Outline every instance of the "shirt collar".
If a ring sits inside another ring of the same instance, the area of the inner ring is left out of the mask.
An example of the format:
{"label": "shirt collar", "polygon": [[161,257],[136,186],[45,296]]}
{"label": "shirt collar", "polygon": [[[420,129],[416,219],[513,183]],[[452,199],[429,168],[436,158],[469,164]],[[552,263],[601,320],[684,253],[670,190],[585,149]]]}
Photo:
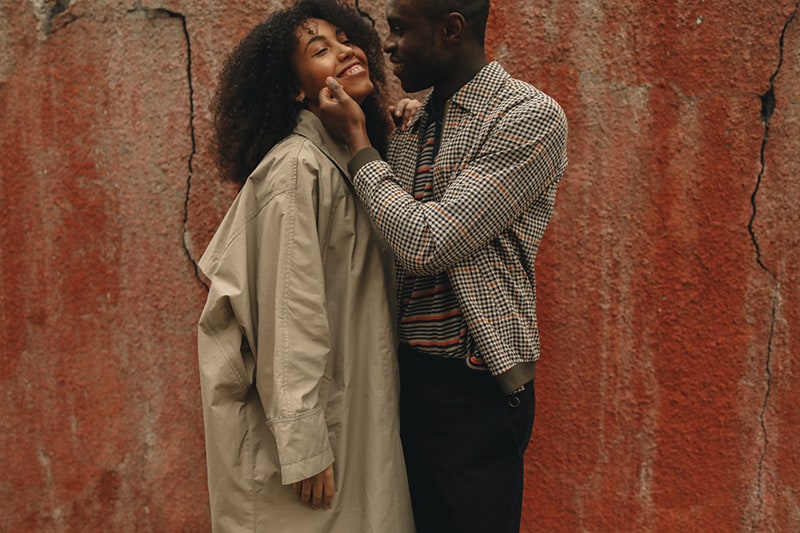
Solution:
{"label": "shirt collar", "polygon": [[[446,102],[445,107],[449,104],[455,104],[474,114],[482,113],[491,103],[491,96],[498,94],[510,76],[498,62],[492,61],[486,65],[468,82],[463,86]],[[427,124],[431,115],[433,90],[425,98],[422,112],[417,115],[417,122],[422,125]]]}
{"label": "shirt collar", "polygon": [[498,62],[493,61],[484,66],[470,81],[459,89],[450,99],[451,102],[460,106],[472,113],[479,113],[489,106],[492,99],[491,96],[497,95],[509,77],[509,75]]}

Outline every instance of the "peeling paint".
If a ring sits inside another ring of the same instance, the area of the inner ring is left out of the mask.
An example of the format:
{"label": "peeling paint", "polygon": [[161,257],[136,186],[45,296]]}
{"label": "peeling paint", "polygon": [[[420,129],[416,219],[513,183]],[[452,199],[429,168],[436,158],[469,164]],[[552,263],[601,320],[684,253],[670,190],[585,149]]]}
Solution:
{"label": "peeling paint", "polygon": [[[53,22],[57,16],[67,11],[72,0],[31,0],[37,17],[40,21],[39,26],[39,31],[46,35],[52,33],[55,29]],[[71,18],[67,23],[71,22],[75,18]]]}

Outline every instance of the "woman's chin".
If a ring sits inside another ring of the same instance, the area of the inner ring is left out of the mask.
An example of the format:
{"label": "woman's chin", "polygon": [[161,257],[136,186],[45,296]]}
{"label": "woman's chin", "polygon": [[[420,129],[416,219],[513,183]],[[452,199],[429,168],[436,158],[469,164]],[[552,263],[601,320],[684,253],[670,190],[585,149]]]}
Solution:
{"label": "woman's chin", "polygon": [[361,105],[374,91],[374,86],[371,81],[367,81],[367,82],[355,84],[351,86],[344,85],[345,90],[351,98]]}

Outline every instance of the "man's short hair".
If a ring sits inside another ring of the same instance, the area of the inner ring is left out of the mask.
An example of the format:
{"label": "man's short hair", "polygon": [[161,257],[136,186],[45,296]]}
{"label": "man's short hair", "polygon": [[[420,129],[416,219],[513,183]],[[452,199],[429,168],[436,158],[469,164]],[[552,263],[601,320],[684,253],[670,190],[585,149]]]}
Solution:
{"label": "man's short hair", "polygon": [[427,15],[428,19],[434,21],[447,14],[453,12],[457,12],[462,14],[470,31],[481,45],[484,45],[485,32],[490,6],[490,0],[413,0],[416,5],[421,11]]}

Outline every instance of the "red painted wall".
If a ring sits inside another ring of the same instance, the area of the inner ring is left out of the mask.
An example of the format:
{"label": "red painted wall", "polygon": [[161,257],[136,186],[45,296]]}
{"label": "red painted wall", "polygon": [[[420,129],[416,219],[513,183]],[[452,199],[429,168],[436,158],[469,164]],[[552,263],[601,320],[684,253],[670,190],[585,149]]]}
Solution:
{"label": "red painted wall", "polygon": [[[570,163],[538,263],[543,352],[537,379],[537,418],[528,457],[523,531],[799,531],[800,527],[800,177],[800,7],[797,0],[704,2],[494,0],[488,34],[488,51],[515,75],[544,89],[562,104],[570,120]],[[210,134],[208,106],[222,61],[235,42],[281,1],[0,1],[0,473],[0,531],[207,531],[207,494],[194,326],[206,293],[193,268],[234,192],[217,181],[208,153]],[[382,31],[385,0],[361,0]]]}

